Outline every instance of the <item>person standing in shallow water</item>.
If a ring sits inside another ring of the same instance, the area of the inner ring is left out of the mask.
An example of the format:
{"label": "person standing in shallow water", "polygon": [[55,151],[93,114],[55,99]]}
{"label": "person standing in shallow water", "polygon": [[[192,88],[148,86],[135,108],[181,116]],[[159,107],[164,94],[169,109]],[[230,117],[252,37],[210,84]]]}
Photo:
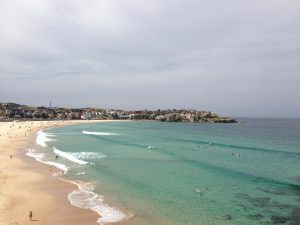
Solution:
{"label": "person standing in shallow water", "polygon": [[30,209],[29,216],[30,221],[32,221],[33,214],[31,210]]}

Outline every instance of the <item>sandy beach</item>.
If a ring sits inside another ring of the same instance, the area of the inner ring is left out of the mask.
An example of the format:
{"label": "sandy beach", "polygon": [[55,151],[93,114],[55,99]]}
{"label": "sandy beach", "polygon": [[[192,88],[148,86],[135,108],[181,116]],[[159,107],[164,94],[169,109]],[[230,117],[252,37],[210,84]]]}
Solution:
{"label": "sandy beach", "polygon": [[[25,157],[25,149],[33,143],[37,131],[44,128],[69,125],[79,123],[102,122],[104,121],[26,121],[18,122],[14,122],[1,122],[0,125],[0,225],[24,225],[28,224],[43,225],[51,224],[62,225],[74,225],[78,224],[93,225],[97,224],[98,213],[89,210],[81,209],[71,205],[67,198],[68,193],[75,189],[76,186],[60,180],[52,176],[49,172],[49,166],[37,162],[32,158]],[[33,221],[29,221],[29,213],[31,209],[33,216]]]}

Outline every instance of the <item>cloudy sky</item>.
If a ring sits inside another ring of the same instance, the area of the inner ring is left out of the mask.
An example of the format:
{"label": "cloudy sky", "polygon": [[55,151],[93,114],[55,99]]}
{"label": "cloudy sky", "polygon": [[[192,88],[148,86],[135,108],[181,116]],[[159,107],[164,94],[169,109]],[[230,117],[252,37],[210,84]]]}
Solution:
{"label": "cloudy sky", "polygon": [[300,117],[300,1],[294,0],[167,0],[0,0],[0,102],[14,102],[31,105],[48,105],[51,99],[55,106],[78,107],[92,106],[96,107],[130,109],[184,108],[205,109],[233,116],[292,117]]}

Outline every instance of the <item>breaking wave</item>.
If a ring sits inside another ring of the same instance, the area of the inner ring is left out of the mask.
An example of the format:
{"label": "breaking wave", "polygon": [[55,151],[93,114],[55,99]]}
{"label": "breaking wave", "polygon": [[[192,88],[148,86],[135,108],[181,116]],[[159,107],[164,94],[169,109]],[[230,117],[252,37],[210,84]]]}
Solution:
{"label": "breaking wave", "polygon": [[72,153],[69,153],[73,156],[78,159],[83,160],[101,159],[108,157],[107,156],[101,153],[97,152],[76,152]]}
{"label": "breaking wave", "polygon": [[37,150],[33,149],[28,149],[26,153],[27,156],[30,157],[34,158],[39,162],[50,165],[54,166],[64,171],[65,171],[65,173],[67,172],[69,168],[65,165],[63,164],[50,161],[44,160],[45,156],[45,154],[43,153],[39,153],[35,151]]}
{"label": "breaking wave", "polygon": [[70,193],[69,192],[68,198],[72,205],[73,205],[80,208],[89,209],[94,211],[98,213],[100,216],[97,222],[101,224],[110,223],[114,223],[122,220],[126,218],[126,216],[123,212],[116,208],[111,207],[104,203],[103,196],[100,195],[95,193],[94,190],[96,185],[93,183],[86,183],[79,181],[70,181],[66,180],[66,181],[74,184],[79,188],[75,190]]}
{"label": "breaking wave", "polygon": [[116,133],[102,132],[94,132],[86,131],[82,131],[82,133],[89,135],[104,136],[119,135]]}
{"label": "breaking wave", "polygon": [[65,152],[58,149],[54,147],[53,148],[54,153],[56,153],[56,154],[61,156],[69,160],[78,164],[85,165],[83,164],[88,164],[88,162],[81,160],[77,158],[71,153]]}
{"label": "breaking wave", "polygon": [[47,144],[46,143],[54,140],[48,137],[54,136],[55,135],[43,132],[43,130],[41,130],[37,132],[36,144],[37,144],[43,147],[47,147]]}

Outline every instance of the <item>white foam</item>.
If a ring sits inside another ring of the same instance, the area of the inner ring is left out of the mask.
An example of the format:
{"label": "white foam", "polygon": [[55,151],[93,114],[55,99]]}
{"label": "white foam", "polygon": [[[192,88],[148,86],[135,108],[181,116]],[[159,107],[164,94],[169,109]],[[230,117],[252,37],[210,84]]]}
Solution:
{"label": "white foam", "polygon": [[78,176],[81,175],[86,175],[86,172],[79,172],[75,174],[73,174]]}
{"label": "white foam", "polygon": [[54,147],[53,146],[53,151],[57,154],[69,160],[78,164],[85,165],[83,164],[88,164],[88,162],[81,160],[73,156],[72,153],[65,152],[58,149]]}
{"label": "white foam", "polygon": [[27,156],[34,158],[38,161],[41,162],[45,162],[41,159],[43,159],[45,155],[44,153],[38,153],[33,149],[28,149],[26,153]]}
{"label": "white foam", "polygon": [[117,133],[102,132],[94,132],[86,131],[82,131],[82,133],[89,135],[103,136],[118,135]]}
{"label": "white foam", "polygon": [[49,161],[45,161],[44,159],[45,155],[44,153],[37,153],[36,150],[32,149],[28,149],[26,153],[27,156],[34,158],[38,161],[42,163],[54,166],[64,171],[65,171],[65,174],[68,170],[68,167],[66,165],[59,163]]}
{"label": "white foam", "polygon": [[59,163],[57,163],[49,161],[46,161],[43,163],[54,166],[64,171],[65,175],[68,170],[68,167],[66,165]]}
{"label": "white foam", "polygon": [[[72,205],[81,208],[88,209],[92,210],[96,212],[100,215],[99,219],[97,221],[99,224],[114,223],[122,220],[126,218],[126,214],[125,214],[117,208],[111,207],[104,203],[103,196],[95,193],[94,190],[96,185],[93,183],[87,183],[64,180],[77,185],[78,189],[75,190],[68,194],[68,198]],[[68,171],[68,167],[66,165],[59,163],[44,160],[46,154],[37,152],[35,149],[28,149],[26,153],[27,156],[34,158],[38,161],[42,163],[54,166],[62,170],[66,173]],[[85,175],[85,172],[80,172],[74,175]],[[53,176],[60,174],[58,173]],[[63,152],[57,149],[56,150]],[[92,155],[94,154],[89,154]]]}
{"label": "white foam", "polygon": [[68,198],[72,205],[82,208],[88,209],[92,210],[96,212],[100,215],[100,218],[96,221],[101,224],[110,223],[114,223],[122,220],[126,218],[126,216],[123,212],[116,208],[111,207],[104,203],[103,196],[100,195],[93,192],[95,188],[96,184],[90,183],[78,182],[68,181],[78,186],[78,189],[75,190],[70,193],[69,192]]}
{"label": "white foam", "polygon": [[83,160],[98,159],[102,159],[107,157],[107,156],[99,152],[72,152],[74,153],[69,153],[73,156],[78,159]]}
{"label": "white foam", "polygon": [[54,135],[47,133],[43,132],[43,130],[41,130],[37,132],[37,136],[36,141],[37,144],[43,147],[47,147],[46,141],[47,142],[53,141],[53,139],[50,139],[49,136],[54,136]]}

